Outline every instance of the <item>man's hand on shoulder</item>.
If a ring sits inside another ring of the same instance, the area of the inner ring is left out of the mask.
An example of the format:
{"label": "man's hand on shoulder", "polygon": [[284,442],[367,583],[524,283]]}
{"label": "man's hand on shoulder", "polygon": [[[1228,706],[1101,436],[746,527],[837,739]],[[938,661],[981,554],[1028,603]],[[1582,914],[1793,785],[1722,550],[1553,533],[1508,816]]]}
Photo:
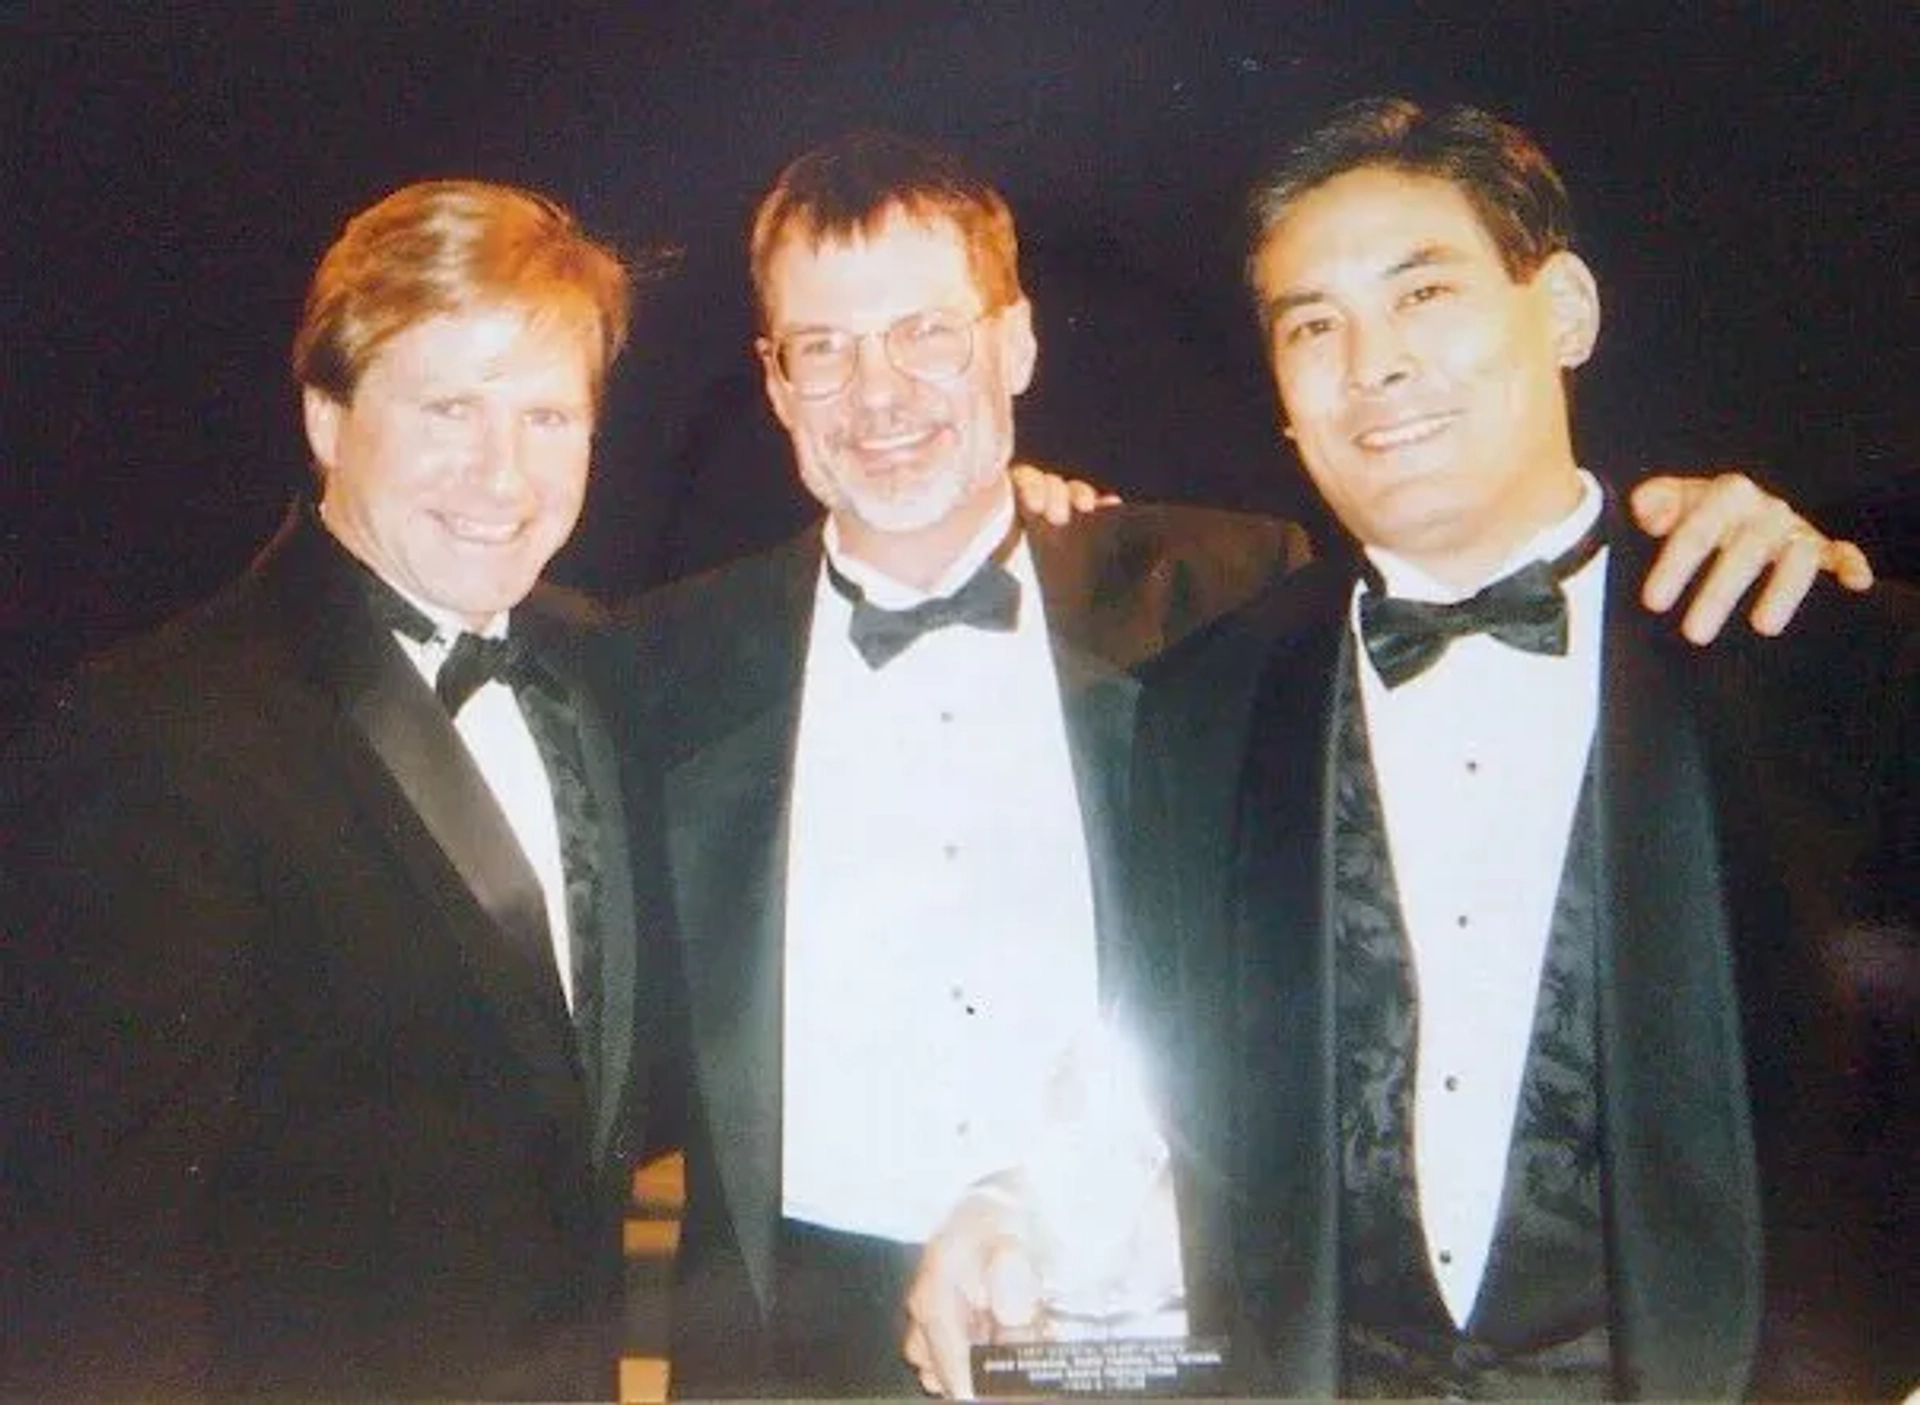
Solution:
{"label": "man's hand on shoulder", "polygon": [[1017,463],[1008,470],[1021,504],[1029,512],[1040,516],[1056,526],[1065,526],[1077,515],[1086,515],[1121,502],[1120,497],[1081,480],[1068,478],[1031,464]]}
{"label": "man's hand on shoulder", "polygon": [[1672,608],[1693,581],[1700,581],[1681,624],[1683,636],[1698,645],[1714,641],[1748,590],[1767,577],[1747,616],[1754,631],[1776,636],[1788,626],[1820,573],[1830,573],[1846,589],[1864,592],[1874,580],[1870,563],[1856,543],[1829,538],[1781,499],[1765,491],[1743,474],[1730,472],[1710,478],[1661,475],[1642,482],[1629,495],[1630,510],[1639,527],[1665,542],[1642,587],[1641,598],[1647,609],[1660,613]]}

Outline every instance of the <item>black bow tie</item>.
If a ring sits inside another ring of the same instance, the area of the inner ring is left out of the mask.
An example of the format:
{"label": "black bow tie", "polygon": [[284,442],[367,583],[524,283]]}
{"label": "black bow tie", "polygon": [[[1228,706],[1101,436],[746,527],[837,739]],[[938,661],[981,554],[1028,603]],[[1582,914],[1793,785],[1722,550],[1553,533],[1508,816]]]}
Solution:
{"label": "black bow tie", "polygon": [[904,610],[887,610],[872,604],[858,585],[846,577],[828,560],[826,568],[830,583],[852,605],[850,639],[871,668],[882,668],[926,632],[958,624],[999,632],[1011,632],[1017,624],[1021,585],[999,561],[1015,539],[1016,533],[952,595],[931,599]]}
{"label": "black bow tie", "polygon": [[517,691],[530,686],[551,687],[553,678],[517,638],[485,638],[467,631],[458,635],[435,677],[435,692],[449,716],[456,716],[472,694],[489,681],[503,681]]}
{"label": "black bow tie", "polygon": [[1358,605],[1362,641],[1382,681],[1391,689],[1421,674],[1437,662],[1455,638],[1483,632],[1512,647],[1536,654],[1565,656],[1569,639],[1567,608],[1561,582],[1592,560],[1605,539],[1599,519],[1570,549],[1552,563],[1537,560],[1490,585],[1465,600],[1445,605],[1382,595],[1371,579]]}
{"label": "black bow tie", "polygon": [[[563,699],[566,691],[529,648],[515,637],[488,638],[464,631],[456,637],[435,678],[434,692],[449,716],[455,716],[478,689],[489,681],[500,680],[517,690],[537,686]],[[370,570],[364,572],[365,591],[376,617],[388,628],[424,645],[441,635],[436,623]]]}

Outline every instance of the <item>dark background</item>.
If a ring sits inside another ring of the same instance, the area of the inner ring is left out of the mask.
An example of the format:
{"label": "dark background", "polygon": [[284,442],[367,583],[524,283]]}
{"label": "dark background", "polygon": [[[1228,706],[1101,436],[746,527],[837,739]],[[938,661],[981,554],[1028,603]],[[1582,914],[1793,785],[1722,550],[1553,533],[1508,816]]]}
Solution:
{"label": "dark background", "polygon": [[1920,8],[1908,3],[1489,4],[869,3],[829,0],[629,4],[107,5],[0,4],[0,74],[10,272],[0,304],[0,710],[87,649],[201,596],[242,565],[307,477],[285,354],[310,269],[348,214],[411,178],[469,173],[551,192],[633,257],[677,249],[671,272],[652,284],[610,399],[585,526],[554,568],[559,579],[614,597],[779,537],[807,517],[752,366],[743,233],[752,202],[786,158],[852,125],[885,125],[955,143],[1005,188],[1015,208],[1043,346],[1039,381],[1022,405],[1021,451],[1139,496],[1299,513],[1302,501],[1239,291],[1235,223],[1241,191],[1286,137],[1342,99],[1382,90],[1490,106],[1536,133],[1566,174],[1607,308],[1601,350],[1578,389],[1582,456],[1621,483],[1657,464],[1740,464],[1870,547],[1884,572],[1920,573],[1920,411],[1916,411],[1914,90],[1920,57]]}

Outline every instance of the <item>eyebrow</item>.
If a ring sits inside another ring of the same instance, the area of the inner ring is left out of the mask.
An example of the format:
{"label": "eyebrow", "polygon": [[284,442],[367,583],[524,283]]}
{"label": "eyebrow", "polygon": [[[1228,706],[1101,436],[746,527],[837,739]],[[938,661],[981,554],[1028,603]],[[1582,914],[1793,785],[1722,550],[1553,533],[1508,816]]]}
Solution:
{"label": "eyebrow", "polygon": [[[1384,270],[1381,275],[1382,280],[1390,280],[1416,269],[1460,263],[1467,255],[1453,246],[1440,243],[1428,243],[1416,247]],[[1326,300],[1327,294],[1319,288],[1308,287],[1285,292],[1268,301],[1264,307],[1269,326],[1297,308]]]}
{"label": "eyebrow", "polygon": [[1418,247],[1385,271],[1384,277],[1391,278],[1419,268],[1453,264],[1464,262],[1467,256],[1463,251],[1451,245],[1431,243]]}

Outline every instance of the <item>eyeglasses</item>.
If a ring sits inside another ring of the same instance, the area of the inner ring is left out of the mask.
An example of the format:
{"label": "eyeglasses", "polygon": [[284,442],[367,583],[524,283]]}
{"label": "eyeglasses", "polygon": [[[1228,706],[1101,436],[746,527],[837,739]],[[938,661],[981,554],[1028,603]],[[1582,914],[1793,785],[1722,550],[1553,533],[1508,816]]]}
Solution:
{"label": "eyeglasses", "polygon": [[855,378],[861,345],[870,338],[878,337],[891,367],[919,380],[951,379],[968,370],[974,352],[974,327],[992,312],[969,314],[943,308],[913,312],[880,329],[858,334],[835,328],[803,328],[760,340],[759,347],[783,382],[802,398],[824,398],[842,392]]}

